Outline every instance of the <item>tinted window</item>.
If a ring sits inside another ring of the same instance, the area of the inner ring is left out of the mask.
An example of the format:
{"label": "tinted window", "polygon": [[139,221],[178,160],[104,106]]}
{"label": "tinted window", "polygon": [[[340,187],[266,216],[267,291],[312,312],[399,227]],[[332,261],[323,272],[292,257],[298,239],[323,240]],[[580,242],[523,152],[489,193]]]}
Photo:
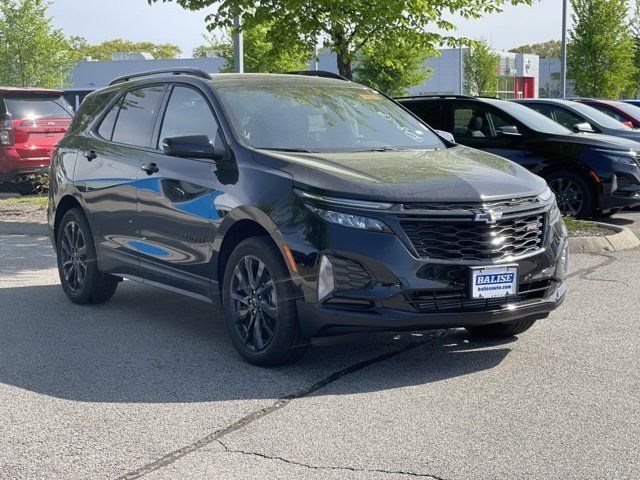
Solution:
{"label": "tinted window", "polygon": [[435,128],[440,128],[443,122],[442,117],[442,105],[435,101],[425,101],[419,102],[407,102],[402,104],[419,117],[426,123]]}
{"label": "tinted window", "polygon": [[555,122],[551,119],[535,111],[528,107],[514,102],[495,99],[483,99],[482,101],[491,105],[509,115],[522,124],[532,130],[544,133],[564,135],[571,133],[571,131]]}
{"label": "tinted window", "polygon": [[200,93],[193,89],[184,87],[175,87],[168,103],[159,138],[159,144],[166,138],[179,136],[196,135],[207,135],[211,141],[215,143],[217,139],[217,123],[213,114],[206,100]]}
{"label": "tinted window", "polygon": [[572,102],[571,106],[572,109],[588,118],[588,120],[596,123],[607,128],[622,130],[631,130],[631,128],[623,124],[606,114],[588,105],[578,102]]}
{"label": "tinted window", "polygon": [[111,140],[113,132],[114,126],[122,101],[120,99],[110,110],[106,116],[104,117],[98,130],[98,134],[105,139]]}
{"label": "tinted window", "polygon": [[487,109],[480,105],[463,105],[455,106],[454,115],[454,125],[455,129],[454,136],[467,137],[496,137],[498,134],[498,129],[507,126],[517,126],[513,120],[507,116]]}
{"label": "tinted window", "polygon": [[47,117],[51,118],[56,117],[71,118],[73,110],[66,100],[62,96],[18,97],[5,97],[6,108],[8,112],[14,119]]}
{"label": "tinted window", "polygon": [[604,113],[621,122],[626,120],[628,119],[619,113],[613,110],[608,107],[598,104],[590,104],[592,107]]}
{"label": "tinted window", "polygon": [[569,111],[562,108],[554,108],[552,111],[555,120],[562,125],[568,128],[573,128],[577,123],[583,123],[587,120]]}
{"label": "tinted window", "polygon": [[238,135],[243,141],[254,148],[320,151],[369,151],[379,149],[423,149],[444,148],[444,144],[422,123],[396,104],[373,90],[347,84],[338,86],[334,84],[319,85],[305,78],[298,81],[283,81],[279,83],[251,82],[220,84],[217,89]]}
{"label": "tinted window", "polygon": [[152,136],[155,121],[157,113],[164,91],[164,86],[155,86],[134,90],[127,93],[121,106],[113,134],[113,141],[123,143],[139,146],[148,146]]}

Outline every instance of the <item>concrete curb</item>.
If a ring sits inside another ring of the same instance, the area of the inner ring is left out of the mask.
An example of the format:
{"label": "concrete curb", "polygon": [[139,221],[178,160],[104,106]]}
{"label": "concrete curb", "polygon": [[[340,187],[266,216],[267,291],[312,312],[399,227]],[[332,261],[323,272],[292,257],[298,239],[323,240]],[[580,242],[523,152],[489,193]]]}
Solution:
{"label": "concrete curb", "polygon": [[46,224],[31,222],[12,222],[0,221],[0,234],[13,235],[25,235],[44,236],[48,235],[48,229]]}
{"label": "concrete curb", "polygon": [[626,227],[597,222],[596,223],[599,227],[611,230],[616,233],[609,235],[597,237],[598,236],[588,237],[571,237],[569,240],[569,253],[600,253],[627,250],[640,246],[640,241],[632,231]]}

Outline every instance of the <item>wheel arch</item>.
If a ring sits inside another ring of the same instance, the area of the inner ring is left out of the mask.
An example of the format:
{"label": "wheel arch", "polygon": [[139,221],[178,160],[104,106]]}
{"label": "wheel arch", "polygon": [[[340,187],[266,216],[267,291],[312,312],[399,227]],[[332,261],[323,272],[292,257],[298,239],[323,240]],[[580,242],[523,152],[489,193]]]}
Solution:
{"label": "wheel arch", "polygon": [[54,239],[57,239],[59,226],[65,214],[70,210],[74,208],[79,208],[84,212],[82,205],[78,199],[74,196],[69,194],[62,197],[58,203],[56,207],[54,223]]}
{"label": "wheel arch", "polygon": [[213,260],[212,271],[214,278],[218,283],[222,281],[227,262],[236,246],[245,239],[258,236],[264,236],[269,238],[280,252],[283,260],[292,275],[291,267],[283,250],[285,242],[277,227],[268,215],[258,208],[249,206],[237,208],[228,213],[219,228],[213,243]]}
{"label": "wheel arch", "polygon": [[598,175],[586,165],[582,165],[574,163],[564,163],[559,165],[548,165],[536,173],[546,180],[550,175],[558,172],[567,171],[582,176],[586,180],[592,191],[594,204],[594,209],[598,209],[600,203],[599,195],[603,192],[603,188],[599,179],[597,182],[594,177]]}

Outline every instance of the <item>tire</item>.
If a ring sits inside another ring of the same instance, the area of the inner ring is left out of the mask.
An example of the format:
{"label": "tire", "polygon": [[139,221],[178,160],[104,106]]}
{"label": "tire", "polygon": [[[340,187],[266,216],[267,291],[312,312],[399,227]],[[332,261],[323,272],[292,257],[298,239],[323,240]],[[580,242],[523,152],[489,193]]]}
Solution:
{"label": "tire", "polygon": [[474,336],[486,338],[503,338],[510,337],[521,334],[531,328],[535,324],[536,320],[528,319],[524,319],[511,322],[506,322],[470,327],[464,327],[468,332]]}
{"label": "tire", "polygon": [[309,342],[301,340],[295,300],[296,293],[287,268],[279,251],[269,237],[254,237],[242,241],[233,251],[226,265],[223,283],[223,306],[226,324],[233,344],[243,358],[250,363],[261,366],[273,366],[292,363],[301,358],[308,348]]}
{"label": "tire", "polygon": [[595,194],[588,179],[580,174],[569,171],[556,171],[547,176],[546,180],[549,186],[556,196],[560,210],[563,216],[569,216],[577,218],[589,218],[593,216],[596,203]]}
{"label": "tire", "polygon": [[78,207],[68,211],[61,221],[56,239],[58,270],[63,290],[69,299],[74,303],[82,305],[87,304],[100,304],[106,302],[115,294],[120,278],[101,272],[98,267],[96,249],[88,222],[83,212]]}

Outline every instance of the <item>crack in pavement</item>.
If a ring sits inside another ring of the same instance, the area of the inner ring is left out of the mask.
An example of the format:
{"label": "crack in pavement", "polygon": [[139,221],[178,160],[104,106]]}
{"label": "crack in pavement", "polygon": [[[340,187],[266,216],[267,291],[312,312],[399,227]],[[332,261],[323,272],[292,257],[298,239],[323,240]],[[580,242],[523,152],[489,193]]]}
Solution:
{"label": "crack in pavement", "polygon": [[594,256],[599,257],[607,259],[602,262],[590,267],[586,267],[575,271],[567,275],[566,279],[577,277],[582,279],[594,273],[601,268],[608,266],[615,262],[618,258],[612,255],[598,254],[590,254]]}
{"label": "crack in pavement", "polygon": [[446,334],[449,330],[429,332],[428,337],[420,341],[411,342],[404,346],[354,364],[332,373],[323,379],[309,386],[300,389],[292,394],[282,397],[269,406],[253,412],[224,428],[213,432],[185,446],[165,454],[156,460],[118,477],[117,480],[131,480],[138,479],[152,472],[168,466],[183,457],[215,442],[219,442],[221,438],[250,424],[287,406],[291,401],[305,397],[323,388],[347,375],[357,372],[369,366],[389,359],[424,345]]}
{"label": "crack in pavement", "polygon": [[257,457],[263,459],[274,460],[293,465],[315,470],[337,470],[358,472],[365,473],[377,473],[393,475],[401,475],[422,478],[428,478],[434,480],[445,480],[444,478],[435,475],[408,471],[398,470],[373,469],[342,466],[334,466],[312,465],[303,463],[277,456],[268,455],[256,452],[232,449],[220,440],[216,440],[225,450],[228,453],[233,453]]}

